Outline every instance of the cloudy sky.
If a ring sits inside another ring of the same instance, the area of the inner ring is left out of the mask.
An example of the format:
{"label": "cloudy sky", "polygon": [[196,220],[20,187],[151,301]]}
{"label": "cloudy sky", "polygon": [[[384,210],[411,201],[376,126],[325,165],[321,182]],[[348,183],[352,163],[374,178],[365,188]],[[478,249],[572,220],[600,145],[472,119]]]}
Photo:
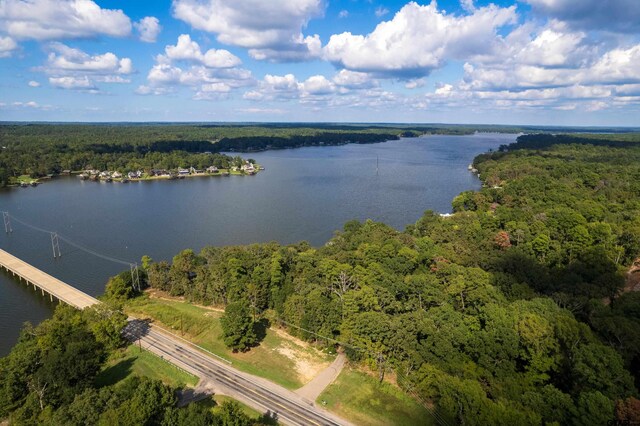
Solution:
{"label": "cloudy sky", "polygon": [[484,123],[576,125],[640,125],[640,0],[462,0],[412,2],[373,0],[0,0],[0,120],[91,121],[307,121]]}

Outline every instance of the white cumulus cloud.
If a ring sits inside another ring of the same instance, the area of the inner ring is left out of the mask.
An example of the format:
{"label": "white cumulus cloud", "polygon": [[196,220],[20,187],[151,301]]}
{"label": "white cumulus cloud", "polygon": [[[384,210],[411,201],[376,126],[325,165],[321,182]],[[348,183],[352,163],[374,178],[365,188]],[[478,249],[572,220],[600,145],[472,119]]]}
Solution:
{"label": "white cumulus cloud", "polygon": [[160,33],[162,29],[158,19],[155,17],[149,16],[143,18],[139,21],[133,24],[135,27],[139,34],[139,37],[142,42],[152,43],[156,42],[157,38]]}
{"label": "white cumulus cloud", "polygon": [[348,32],[332,35],[324,50],[325,58],[343,68],[390,77],[405,78],[415,78],[429,75],[433,69],[442,67],[448,59],[458,59],[490,53],[498,46],[499,37],[496,32],[499,27],[516,22],[515,7],[501,8],[493,5],[475,9],[472,14],[461,16],[450,15],[438,9],[436,2],[432,1],[429,5],[421,6],[414,2],[407,3],[390,21],[382,22],[368,35],[355,35]]}
{"label": "white cumulus cloud", "polygon": [[4,37],[0,36],[0,58],[10,57],[13,53],[13,51],[17,49],[18,45],[11,37]]}
{"label": "white cumulus cloud", "polygon": [[368,89],[378,86],[377,80],[373,79],[369,74],[365,73],[341,69],[333,78],[333,80],[336,85],[340,87],[353,90],[356,89]]}
{"label": "white cumulus cloud", "polygon": [[50,52],[47,59],[47,71],[51,73],[82,72],[100,74],[129,74],[133,71],[131,58],[119,58],[114,54],[110,52],[97,55],[90,55],[79,49],[73,48],[61,43],[55,42],[49,45]]}
{"label": "white cumulus cloud", "polygon": [[294,74],[276,75],[268,74],[260,81],[255,89],[246,92],[243,96],[245,100],[265,102],[273,101],[282,102],[292,101],[316,107],[335,106],[372,107],[389,103],[391,99],[395,102],[396,98],[388,92],[378,89],[378,81],[367,74],[345,70],[340,70],[331,79],[319,74],[311,76],[304,80],[298,80]]}
{"label": "white cumulus cloud", "polygon": [[33,80],[28,82],[28,86],[35,88],[40,87],[41,84],[39,82],[35,81],[34,82]]}
{"label": "white cumulus cloud", "polygon": [[49,77],[49,83],[53,86],[58,88],[67,89],[76,89],[93,90],[97,90],[97,88],[91,80],[86,76],[66,76],[62,77]]}
{"label": "white cumulus cloud", "polygon": [[198,43],[187,34],[183,34],[178,37],[176,44],[165,46],[164,54],[156,55],[156,62],[146,75],[148,84],[139,86],[135,93],[143,95],[161,95],[173,93],[181,86],[190,88],[194,94],[192,99],[199,100],[218,100],[230,97],[234,89],[254,85],[255,81],[250,71],[239,67],[242,63],[240,59],[225,49],[210,49],[203,53]]}
{"label": "white cumulus cloud", "polygon": [[187,23],[194,28],[216,34],[219,42],[230,45],[248,48],[251,56],[257,59],[280,61],[306,60],[316,57],[319,52],[318,45],[320,39],[316,36],[304,36],[301,31],[313,17],[321,16],[325,10],[322,0],[272,0],[268,1],[238,0],[231,2],[223,0],[173,0],[173,16]]}
{"label": "white cumulus cloud", "polygon": [[30,39],[43,40],[73,38],[83,38],[104,35],[118,37],[123,37],[131,34],[131,21],[122,10],[104,9],[91,0],[1,0],[0,5],[0,29],[17,39]]}
{"label": "white cumulus cloud", "polygon": [[241,61],[238,57],[223,49],[210,49],[203,54],[198,43],[192,40],[188,34],[183,34],[178,37],[177,45],[166,45],[165,52],[166,56],[172,60],[184,60],[197,62],[211,68],[231,68],[240,65]]}
{"label": "white cumulus cloud", "polygon": [[76,89],[94,92],[98,91],[97,83],[127,83],[131,81],[125,77],[133,73],[133,66],[130,58],[120,58],[110,52],[102,54],[91,55],[79,49],[73,48],[58,42],[48,43],[47,49],[51,52],[48,53],[46,64],[40,69],[50,76],[49,83],[55,87],[65,89]]}

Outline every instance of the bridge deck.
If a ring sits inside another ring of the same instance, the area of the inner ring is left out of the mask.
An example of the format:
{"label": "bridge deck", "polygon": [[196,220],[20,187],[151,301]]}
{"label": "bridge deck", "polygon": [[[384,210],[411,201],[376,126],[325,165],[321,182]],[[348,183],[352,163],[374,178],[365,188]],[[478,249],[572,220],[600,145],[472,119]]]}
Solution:
{"label": "bridge deck", "polygon": [[0,266],[17,275],[29,283],[34,285],[58,299],[66,303],[79,309],[83,309],[89,306],[99,303],[97,299],[61,281],[1,249],[0,250]]}

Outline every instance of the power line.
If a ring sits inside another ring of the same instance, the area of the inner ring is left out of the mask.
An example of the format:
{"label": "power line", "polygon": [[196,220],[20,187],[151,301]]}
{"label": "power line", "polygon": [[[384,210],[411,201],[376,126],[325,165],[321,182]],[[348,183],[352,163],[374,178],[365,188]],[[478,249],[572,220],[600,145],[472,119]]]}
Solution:
{"label": "power line", "polygon": [[8,223],[9,218],[20,224],[36,231],[51,235],[51,240],[54,247],[54,253],[58,252],[58,256],[60,256],[60,248],[57,242],[58,239],[63,241],[73,247],[107,261],[117,263],[121,265],[132,267],[135,266],[137,269],[137,262],[128,262],[128,261],[104,254],[98,252],[73,241],[57,232],[48,230],[35,225],[33,225],[18,218],[8,212],[2,212],[2,214],[5,218],[5,224]]}
{"label": "power line", "polygon": [[86,247],[72,241],[67,238],[62,236],[63,235],[58,234],[60,239],[72,246],[78,249],[86,252],[102,259],[127,266],[134,264],[136,262],[128,262],[124,260],[113,257],[108,255],[102,254]]}
{"label": "power line", "polygon": [[[71,240],[54,231],[48,230],[31,224],[19,219],[5,211],[3,213],[6,232],[12,232],[9,221],[12,219],[16,222],[24,226],[43,233],[49,234],[51,238],[54,256],[61,257],[58,239],[63,241],[77,249],[102,259],[130,267],[132,279],[132,286],[139,292],[140,288],[138,270],[138,265],[134,262],[130,262],[107,255],[98,252]],[[439,424],[447,426],[448,422],[436,411],[416,392],[412,383],[406,378],[399,374],[396,374],[396,380],[400,382],[405,391],[414,397],[434,418]],[[343,347],[371,355],[375,358],[380,355],[366,349],[355,346],[315,332],[288,322],[278,317],[278,321],[291,327],[296,328],[325,340],[333,342]]]}

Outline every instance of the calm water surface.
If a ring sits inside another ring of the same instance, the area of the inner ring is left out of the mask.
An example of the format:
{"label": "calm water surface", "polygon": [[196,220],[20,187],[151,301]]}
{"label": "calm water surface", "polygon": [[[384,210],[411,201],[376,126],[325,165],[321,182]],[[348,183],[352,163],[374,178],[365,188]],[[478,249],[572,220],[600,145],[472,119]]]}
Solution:
{"label": "calm water surface", "polygon": [[[451,199],[462,191],[479,188],[479,180],[467,170],[467,166],[476,155],[515,140],[515,135],[478,134],[471,136],[429,136],[369,145],[347,145],[335,147],[314,147],[243,154],[259,162],[266,170],[255,176],[206,177],[171,181],[134,182],[128,184],[83,182],[74,177],[60,178],[35,188],[17,188],[0,192],[0,210],[8,211],[17,218],[44,229],[55,231],[81,245],[107,255],[134,262],[146,253],[156,260],[168,259],[184,248],[200,249],[207,245],[227,245],[274,241],[286,244],[306,240],[316,247],[322,245],[347,221],[353,219],[382,221],[401,230],[408,224],[414,223],[427,208],[443,213],[451,211]],[[0,247],[92,295],[101,294],[107,278],[123,270],[126,266],[106,261],[61,242],[62,258],[53,260],[50,235],[31,229],[14,221],[12,235],[0,234]],[[0,356],[6,354],[17,339],[21,325],[26,321],[36,323],[51,315],[54,304],[4,273],[0,273]]]}

